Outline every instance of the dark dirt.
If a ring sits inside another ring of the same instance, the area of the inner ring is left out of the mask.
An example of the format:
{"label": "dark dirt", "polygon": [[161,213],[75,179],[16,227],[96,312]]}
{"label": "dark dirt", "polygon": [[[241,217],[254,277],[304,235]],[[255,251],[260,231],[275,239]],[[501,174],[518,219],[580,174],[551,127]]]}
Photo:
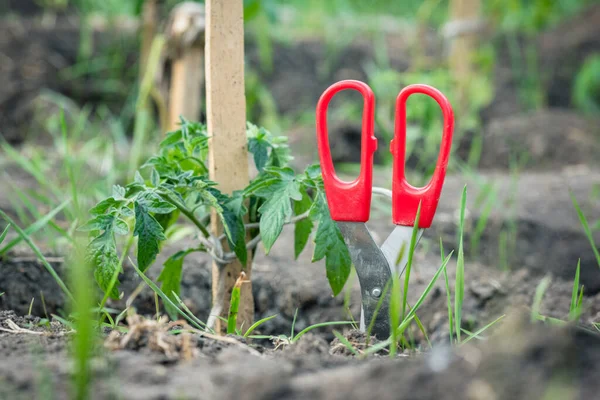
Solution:
{"label": "dark dirt", "polygon": [[[599,123],[574,112],[563,95],[570,92],[573,72],[598,46],[597,24],[598,6],[593,7],[531,42],[548,65],[549,109],[525,113],[518,96],[519,79],[510,72],[508,55],[500,53],[495,79],[496,99],[483,113],[485,125],[480,174],[447,177],[436,219],[419,244],[411,277],[409,302],[415,302],[439,266],[439,237],[447,252],[456,248],[457,214],[461,192],[466,182],[468,190],[465,236],[466,267],[462,325],[471,332],[505,314],[504,320],[489,332],[492,336],[449,349],[445,286],[441,278],[418,313],[434,347],[430,350],[416,326],[410,329],[419,350],[389,359],[385,350],[361,361],[326,328],[316,329],[291,346],[283,339],[248,342],[231,336],[218,340],[193,334],[169,336],[169,327],[154,322],[154,295],[127,264],[121,280],[125,298],[107,305],[122,310],[131,294],[139,287],[131,309],[140,314],[127,320],[132,337],[106,330],[92,362],[94,397],[100,399],[367,399],[454,399],[485,400],[520,399],[594,399],[600,389],[600,338],[591,323],[600,321],[600,271],[569,197],[571,189],[591,224],[600,219]],[[63,314],[66,300],[53,279],[23,245],[0,261],[0,320],[0,399],[69,398],[69,383],[75,369],[69,356],[71,332],[55,321],[43,321],[46,314]],[[42,86],[67,95],[80,104],[98,101],[122,104],[124,92],[107,93],[85,81],[60,81],[57,71],[74,63],[78,40],[77,23],[66,18],[59,28],[39,26],[39,21],[22,19],[0,24],[0,58],[12,61],[0,63],[0,132],[6,138],[19,141],[32,116]],[[267,258],[260,250],[252,269],[256,319],[277,314],[254,333],[288,336],[297,309],[296,333],[314,323],[359,317],[359,294],[355,276],[349,284],[350,310],[344,310],[344,294],[332,298],[323,262],[311,263],[312,245],[295,261],[292,255],[293,230],[287,227]],[[332,81],[349,78],[366,80],[363,64],[374,57],[370,42],[359,38],[347,49],[330,60],[324,43],[310,38],[291,45],[276,43],[274,71],[260,71],[281,112],[291,115],[313,107],[320,93]],[[206,321],[211,299],[210,259],[196,252],[185,259],[181,297],[196,316]],[[539,311],[546,317],[567,318],[577,259],[581,260],[581,281],[585,286],[580,327],[531,324],[529,314],[536,288],[544,276],[552,277]],[[335,161],[356,161],[360,132],[351,122],[332,126],[333,149]],[[298,168],[315,161],[314,132],[298,129],[289,134]],[[378,242],[391,230],[388,201],[384,200],[375,203],[369,225]],[[389,40],[392,67],[400,72],[410,67],[407,40]],[[360,353],[366,346],[366,335],[343,326],[336,327]],[[168,245],[148,274],[154,280],[163,261],[187,243]],[[6,164],[2,170],[24,186],[33,186],[31,180]],[[376,185],[390,187],[391,168],[376,172]],[[507,156],[516,149],[527,155],[513,172]],[[61,255],[48,254],[55,270],[64,277]],[[252,67],[259,63],[251,37],[247,54]],[[7,190],[0,193],[0,208],[10,212]],[[456,269],[456,256],[448,266],[451,293]],[[496,202],[486,211],[486,195],[491,189]],[[438,42],[432,35],[430,54],[439,54]],[[600,243],[600,231],[594,231],[594,242]]]}
{"label": "dark dirt", "polygon": [[[485,342],[472,341],[454,349],[439,345],[421,354],[401,354],[394,359],[383,356],[371,356],[363,360],[338,352],[339,344],[309,333],[292,345],[256,350],[250,346],[202,338],[191,339],[196,354],[188,360],[173,360],[160,351],[147,346],[131,350],[102,351],[103,345],[98,342],[98,352],[92,363],[93,379],[92,392],[95,399],[232,399],[361,399],[375,397],[379,399],[467,399],[480,400],[499,399],[592,399],[600,388],[597,378],[599,373],[600,337],[596,334],[571,327],[552,327],[529,323],[526,313],[514,312]],[[68,388],[73,369],[67,358],[67,336],[57,331],[43,334],[0,332],[0,342],[4,351],[0,366],[0,399],[30,399],[42,394],[58,399],[68,399]],[[21,348],[24,339],[39,351],[30,353],[12,352],[13,348]],[[7,319],[24,322],[13,314],[4,312],[0,317],[0,326],[5,327]],[[352,342],[358,336],[351,330],[346,336]],[[181,334],[172,340],[184,341]]]}
{"label": "dark dirt", "polygon": [[545,171],[559,166],[564,167],[574,165],[598,165],[600,161],[598,157],[600,150],[600,119],[584,116],[566,109],[543,109],[535,112],[506,117],[493,120],[486,126],[479,169],[497,169],[501,168],[510,169],[513,157],[520,167],[530,170]]}
{"label": "dark dirt", "polygon": [[[467,185],[467,216],[465,232],[465,251],[467,255],[467,280],[477,282],[479,300],[474,302],[466,312],[481,323],[503,312],[503,304],[511,301],[511,293],[525,293],[515,304],[530,305],[535,287],[542,277],[549,274],[568,286],[574,277],[577,260],[581,260],[581,283],[585,285],[585,298],[592,302],[600,288],[600,276],[594,255],[570,199],[568,189],[572,190],[590,222],[600,220],[600,211],[594,192],[600,185],[600,174],[593,169],[567,170],[548,173],[522,172],[515,181],[503,174],[489,174],[467,178],[448,176],[434,223],[425,233],[418,249],[413,296],[417,297],[439,264],[439,237],[443,239],[446,252],[456,248],[457,214],[462,188]],[[343,295],[333,298],[327,282],[323,262],[311,263],[312,243],[296,261],[288,244],[293,242],[293,229],[287,227],[267,257],[262,250],[257,253],[253,269],[253,289],[257,318],[279,315],[263,327],[265,334],[278,334],[289,331],[297,306],[299,310],[296,326],[298,331],[309,325],[326,320],[346,319],[348,315],[343,309]],[[21,252],[9,256],[0,265],[0,292],[7,292],[0,299],[0,307],[26,314],[34,296],[33,315],[45,316],[39,292],[43,291],[47,313],[59,313],[64,306],[64,296],[39,262],[20,245]],[[209,258],[194,252],[185,259],[182,287],[182,298],[199,319],[206,320],[210,305],[211,276]],[[385,210],[374,207],[369,226],[379,242],[391,229],[386,200],[381,201]],[[490,182],[497,188],[496,201],[480,234],[475,232],[484,211],[476,202]],[[129,296],[141,282],[131,267],[127,268],[121,279],[125,296],[120,302],[108,304],[117,308],[123,308]],[[143,285],[133,304],[141,314],[151,315],[155,309],[153,292]],[[148,275],[156,279],[163,261],[187,243],[167,245],[154,266]],[[569,305],[571,291],[567,290],[558,301],[550,291],[547,298],[548,304]],[[352,314],[357,318],[358,291],[356,279],[352,284]],[[514,235],[515,247],[498,248],[501,236]],[[388,187],[389,171],[378,172],[375,184]],[[58,258],[51,259],[59,274],[64,275]],[[476,317],[489,306],[491,313],[486,311],[484,320]],[[564,317],[564,308],[551,316]],[[589,316],[593,317],[599,310],[591,308]],[[439,311],[445,310],[444,305],[436,302]],[[595,240],[600,242],[600,232],[595,232]],[[506,265],[501,262],[504,253]]]}

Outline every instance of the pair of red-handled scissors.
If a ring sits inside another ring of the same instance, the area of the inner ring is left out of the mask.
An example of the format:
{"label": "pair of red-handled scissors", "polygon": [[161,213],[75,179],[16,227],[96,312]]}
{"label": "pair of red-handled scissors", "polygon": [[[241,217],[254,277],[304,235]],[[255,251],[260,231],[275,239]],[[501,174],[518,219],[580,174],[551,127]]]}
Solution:
{"label": "pair of red-handled scissors", "polygon": [[[396,100],[394,137],[389,146],[393,157],[392,202],[392,219],[396,227],[381,247],[377,246],[365,224],[370,214],[372,187],[373,155],[377,148],[377,141],[374,135],[374,117],[375,97],[368,84],[355,80],[345,80],[333,84],[321,95],[316,110],[316,126],[319,157],[326,195],[332,219],[337,222],[349,251],[359,279],[362,299],[361,330],[375,317],[372,333],[385,339],[390,334],[389,317],[389,297],[382,299],[379,311],[375,312],[386,285],[392,279],[392,267],[396,270],[398,277],[402,274],[406,265],[409,246],[419,204],[421,205],[417,241],[421,236],[424,229],[430,227],[439,201],[449,159],[454,123],[453,111],[450,103],[440,91],[430,86],[421,84],[410,85],[401,90]],[[406,103],[409,96],[418,93],[429,95],[439,104],[443,117],[443,130],[441,146],[433,176],[427,185],[420,188],[414,187],[407,182],[405,175],[406,115]],[[364,99],[362,123],[361,152],[361,166],[358,178],[350,182],[339,179],[335,172],[330,150],[327,126],[327,111],[329,103],[336,93],[347,89],[358,90]],[[402,248],[406,250],[398,260]]]}

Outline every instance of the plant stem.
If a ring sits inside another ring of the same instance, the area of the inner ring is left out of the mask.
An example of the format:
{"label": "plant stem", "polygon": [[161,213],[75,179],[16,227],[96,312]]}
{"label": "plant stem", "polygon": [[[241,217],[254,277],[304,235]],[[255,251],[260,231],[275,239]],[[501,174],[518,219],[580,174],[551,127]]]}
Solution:
{"label": "plant stem", "polygon": [[192,211],[188,209],[185,205],[181,203],[167,194],[160,194],[162,198],[169,202],[173,205],[193,223],[194,223],[206,238],[211,238],[212,235],[210,233],[206,228],[196,217]]}

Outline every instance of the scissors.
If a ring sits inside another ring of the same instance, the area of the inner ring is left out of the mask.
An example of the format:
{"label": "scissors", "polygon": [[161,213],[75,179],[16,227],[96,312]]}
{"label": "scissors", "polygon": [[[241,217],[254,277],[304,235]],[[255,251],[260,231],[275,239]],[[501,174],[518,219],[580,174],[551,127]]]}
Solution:
{"label": "scissors", "polygon": [[[423,234],[423,230],[430,227],[439,201],[449,159],[454,123],[453,111],[450,103],[439,90],[425,84],[413,84],[402,89],[396,99],[394,136],[389,147],[393,157],[392,196],[392,221],[396,226],[380,248],[375,242],[365,224],[370,215],[373,167],[373,155],[377,148],[377,140],[374,135],[374,95],[368,84],[355,80],[343,80],[332,85],[324,91],[318,102],[316,112],[316,130],[319,156],[326,197],[332,219],[337,223],[348,249],[359,279],[362,301],[360,330],[365,332],[365,323],[369,324],[373,321],[372,334],[381,339],[390,337],[389,316],[389,294],[383,293],[395,270],[397,278],[401,276],[406,266],[409,246],[419,205],[420,209],[417,237],[417,242]],[[443,133],[440,150],[432,178],[426,186],[418,188],[408,184],[405,175],[406,117],[406,103],[409,96],[417,93],[424,94],[434,99],[440,107],[443,115]],[[364,101],[363,107],[361,141],[361,164],[359,176],[351,182],[341,180],[335,173],[330,150],[327,126],[327,111],[329,103],[336,93],[347,89],[355,90],[361,93]]]}

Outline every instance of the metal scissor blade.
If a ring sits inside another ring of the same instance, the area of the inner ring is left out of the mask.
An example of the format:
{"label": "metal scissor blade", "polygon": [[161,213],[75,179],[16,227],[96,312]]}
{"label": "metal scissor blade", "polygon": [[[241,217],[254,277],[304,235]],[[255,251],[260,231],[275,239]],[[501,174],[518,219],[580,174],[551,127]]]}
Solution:
{"label": "metal scissor blade", "polygon": [[[408,255],[410,248],[410,244],[412,236],[413,228],[412,226],[396,226],[392,232],[385,241],[381,247],[381,251],[385,257],[391,269],[391,272],[395,272],[399,278],[402,275],[406,267],[408,259]],[[415,246],[419,242],[424,230],[418,228]],[[400,251],[404,251],[403,252],[400,258]]]}
{"label": "metal scissor blade", "polygon": [[361,323],[360,331],[364,331],[374,318],[372,333],[380,339],[386,338],[390,335],[389,318],[389,290],[385,290],[386,285],[391,279],[391,270],[386,258],[373,239],[366,225],[362,222],[344,222],[338,221],[337,223],[343,236],[357,273],[361,289],[362,306]]}

